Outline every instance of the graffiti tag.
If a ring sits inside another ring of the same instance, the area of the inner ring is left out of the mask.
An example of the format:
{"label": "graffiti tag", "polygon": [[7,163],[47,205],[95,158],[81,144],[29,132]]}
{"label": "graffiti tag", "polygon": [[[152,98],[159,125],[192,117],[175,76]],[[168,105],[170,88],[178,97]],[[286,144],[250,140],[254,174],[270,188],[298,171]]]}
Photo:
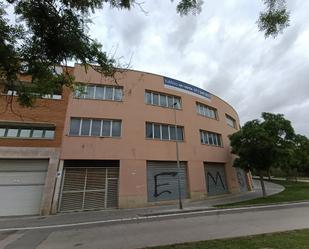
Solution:
{"label": "graffiti tag", "polygon": [[159,185],[158,180],[158,178],[161,176],[170,176],[175,177],[177,174],[177,172],[164,172],[154,175],[154,197],[157,197],[163,194],[164,193],[171,194],[172,192],[168,190],[166,190],[159,192],[158,189],[160,187],[169,185],[171,184],[167,182],[165,183],[160,183]]}
{"label": "graffiti tag", "polygon": [[210,177],[216,186],[218,185],[218,182],[220,182],[223,189],[225,190],[225,186],[223,182],[222,178],[220,174],[220,172],[217,172],[215,177],[209,172],[207,172],[207,188],[209,193],[210,186],[209,188],[210,179]]}

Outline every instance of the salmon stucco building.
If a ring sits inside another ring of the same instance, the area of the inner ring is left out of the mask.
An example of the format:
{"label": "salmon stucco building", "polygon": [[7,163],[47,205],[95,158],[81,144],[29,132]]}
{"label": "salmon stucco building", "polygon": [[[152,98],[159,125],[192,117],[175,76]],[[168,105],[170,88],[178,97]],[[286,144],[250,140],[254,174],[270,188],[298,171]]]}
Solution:
{"label": "salmon stucco building", "polygon": [[[180,178],[182,198],[188,201],[200,200],[212,196],[251,190],[250,176],[241,170],[232,167],[233,159],[230,149],[228,136],[239,129],[239,119],[235,110],[223,100],[204,90],[180,81],[154,74],[130,70],[125,70],[117,73],[114,79],[104,77],[93,69],[85,70],[83,66],[76,64],[72,70],[76,83],[83,85],[74,91],[64,90],[61,100],[61,108],[51,107],[53,111],[49,112],[45,109],[33,108],[32,113],[24,112],[25,116],[32,115],[31,123],[26,117],[22,121],[15,117],[6,114],[0,118],[2,135],[0,139],[0,177],[7,177],[6,189],[0,184],[0,197],[4,199],[8,191],[17,197],[5,205],[24,205],[18,201],[22,188],[17,187],[16,178],[23,182],[26,178],[36,186],[34,175],[26,177],[27,172],[41,172],[41,192],[34,197],[38,203],[35,213],[49,213],[117,208],[127,208],[144,207],[160,204],[175,203],[178,198],[178,174]],[[31,127],[42,126],[43,134],[37,138],[20,136],[24,123],[29,123]],[[16,125],[20,127],[15,137],[7,135]],[[178,145],[180,172],[177,167],[176,143]],[[54,129],[54,138],[48,138],[48,129]],[[60,100],[44,100],[38,101],[51,101],[50,105],[57,105]],[[7,213],[0,204],[0,216]],[[35,194],[29,189],[27,195]]]}

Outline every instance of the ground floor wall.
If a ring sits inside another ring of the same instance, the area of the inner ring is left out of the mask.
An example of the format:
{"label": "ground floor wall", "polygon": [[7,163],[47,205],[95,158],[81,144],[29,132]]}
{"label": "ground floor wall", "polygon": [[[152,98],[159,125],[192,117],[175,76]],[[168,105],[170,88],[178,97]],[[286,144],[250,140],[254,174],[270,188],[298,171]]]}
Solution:
{"label": "ground floor wall", "polygon": [[[178,200],[162,201],[154,202],[149,200],[149,188],[148,184],[149,176],[147,181],[147,164],[150,162],[146,160],[120,160],[120,170],[119,193],[119,208],[132,208],[141,207],[171,203],[176,203]],[[186,164],[187,176],[187,181],[186,181],[188,193],[187,200],[192,201],[201,200],[211,196],[207,187],[207,171],[208,165],[215,164],[221,165],[222,169],[224,172],[223,176],[219,175],[224,179],[226,191],[221,194],[237,193],[241,191],[240,181],[237,177],[236,169],[229,164],[220,162],[187,161]],[[245,181],[247,190],[252,190],[251,186],[250,175],[244,174],[244,178],[241,182]],[[215,185],[221,185],[221,180],[217,177],[211,179]],[[217,172],[214,175],[216,176]]]}

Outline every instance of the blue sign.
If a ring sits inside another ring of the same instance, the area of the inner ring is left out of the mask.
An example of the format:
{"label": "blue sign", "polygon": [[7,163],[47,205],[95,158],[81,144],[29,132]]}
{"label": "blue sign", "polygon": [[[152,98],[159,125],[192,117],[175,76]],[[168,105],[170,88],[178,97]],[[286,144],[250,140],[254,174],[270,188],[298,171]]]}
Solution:
{"label": "blue sign", "polygon": [[164,84],[166,87],[170,87],[177,88],[184,91],[195,95],[199,95],[199,97],[203,97],[209,99],[211,99],[211,94],[208,92],[202,89],[184,82],[183,82],[173,79],[165,77],[164,78]]}

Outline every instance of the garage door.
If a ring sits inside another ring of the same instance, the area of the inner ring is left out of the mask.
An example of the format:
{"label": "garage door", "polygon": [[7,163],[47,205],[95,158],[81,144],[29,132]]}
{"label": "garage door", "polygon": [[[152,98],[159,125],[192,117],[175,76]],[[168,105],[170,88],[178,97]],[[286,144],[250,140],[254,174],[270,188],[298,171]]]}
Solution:
{"label": "garage door", "polygon": [[0,160],[0,216],[23,215],[34,215],[40,213],[41,202],[48,165],[48,160]]}
{"label": "garage door", "polygon": [[245,192],[248,191],[247,180],[246,174],[244,170],[239,168],[236,168],[237,179],[239,186],[241,192]]}
{"label": "garage door", "polygon": [[[167,162],[147,161],[147,175],[148,197],[148,201],[151,202],[169,200],[174,200],[178,199],[178,170],[176,162]],[[185,162],[181,162],[180,178],[181,186],[181,192],[182,198],[188,198],[187,183],[187,168]]]}
{"label": "garage door", "polygon": [[218,163],[205,163],[205,176],[207,192],[209,196],[218,195],[228,193],[228,188],[226,182],[225,171],[224,164]]}
{"label": "garage door", "polygon": [[114,208],[118,207],[118,189],[119,167],[68,167],[64,169],[62,189],[59,208],[60,212],[72,211],[95,210],[109,208]]}

